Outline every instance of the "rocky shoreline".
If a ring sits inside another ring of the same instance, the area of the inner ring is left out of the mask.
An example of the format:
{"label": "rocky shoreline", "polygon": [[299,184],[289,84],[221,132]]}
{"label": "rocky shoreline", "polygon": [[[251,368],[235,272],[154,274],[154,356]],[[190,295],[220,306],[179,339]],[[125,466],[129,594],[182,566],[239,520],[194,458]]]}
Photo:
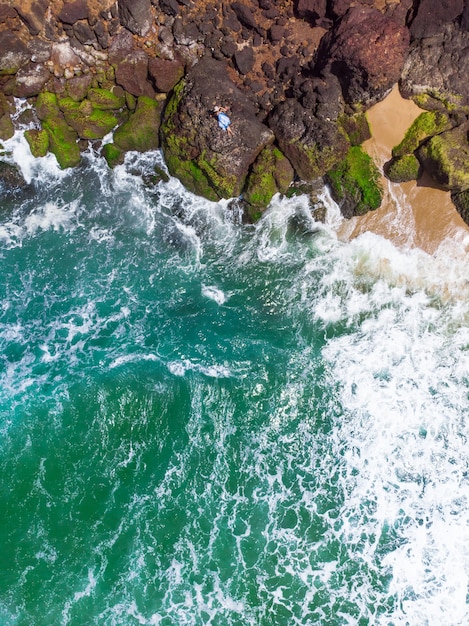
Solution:
{"label": "rocky shoreline", "polygon": [[[437,185],[448,191],[465,222],[469,224],[469,85],[466,78],[469,67],[469,4],[462,0],[436,4],[431,0],[246,0],[225,3],[189,0],[8,0],[0,3],[0,177],[3,189],[20,184],[1,145],[13,135],[18,124],[30,123],[25,135],[35,157],[52,152],[62,168],[78,166],[82,151],[93,141],[111,167],[122,162],[126,152],[162,149],[170,173],[180,179],[188,189],[211,200],[242,196],[248,218],[256,219],[277,191],[284,194],[316,188],[319,180],[327,182],[345,217],[362,214],[381,206],[380,172],[360,145],[371,135],[365,113],[374,104],[384,99],[397,82],[402,95],[423,109],[383,170],[395,183],[416,179],[425,171]],[[216,105],[226,107],[232,121],[232,136],[219,128],[213,110]],[[13,116],[16,98],[27,100],[33,106],[18,118]],[[112,143],[100,143],[113,130]]]}

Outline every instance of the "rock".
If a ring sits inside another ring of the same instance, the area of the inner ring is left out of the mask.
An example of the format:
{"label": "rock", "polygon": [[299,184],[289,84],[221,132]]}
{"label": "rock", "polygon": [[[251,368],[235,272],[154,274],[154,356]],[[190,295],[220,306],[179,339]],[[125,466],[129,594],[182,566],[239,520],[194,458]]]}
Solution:
{"label": "rock", "polygon": [[125,152],[121,150],[113,143],[109,143],[104,145],[102,149],[102,154],[108,163],[109,167],[113,168],[123,163],[125,156]]}
{"label": "rock", "polygon": [[66,0],[62,9],[58,15],[58,18],[62,23],[72,25],[76,22],[80,20],[88,19],[89,15],[87,0],[74,0],[67,2]]}
{"label": "rock", "polygon": [[96,107],[102,110],[118,110],[124,107],[126,103],[124,94],[120,88],[115,89],[122,92],[120,94],[103,88],[91,88],[88,92],[87,96],[90,102]]}
{"label": "rock", "polygon": [[42,122],[43,129],[47,132],[49,139],[49,149],[55,155],[60,167],[64,169],[78,165],[81,159],[79,147],[77,142],[78,138],[77,133],[67,124],[58,104],[57,96],[54,93],[44,92],[38,95],[36,103],[36,110],[38,117]]}
{"label": "rock", "polygon": [[73,29],[73,33],[76,38],[81,44],[86,45],[91,45],[97,41],[96,36],[94,32],[89,25],[88,22],[83,20],[84,21],[78,21],[74,24]]}
{"label": "rock", "polygon": [[13,75],[24,65],[29,61],[29,53],[26,46],[23,43],[13,32],[6,31],[2,33],[0,40],[0,76]]}
{"label": "rock", "polygon": [[380,173],[370,156],[358,146],[350,147],[345,159],[327,173],[326,179],[329,184],[332,196],[339,205],[342,213],[347,219],[357,215],[363,215],[372,210],[376,209],[381,205],[382,197],[382,190],[379,182]]}
{"label": "rock", "polygon": [[[264,147],[274,141],[273,133],[256,118],[254,107],[244,94],[228,77],[226,64],[204,56],[188,73],[185,79],[178,84],[167,104],[161,129],[162,148],[170,173],[179,178],[188,189],[211,200],[240,196],[250,167]],[[212,112],[215,105],[228,106],[235,135],[231,136],[218,127],[217,121]]]}
{"label": "rock", "polygon": [[165,14],[170,16],[174,16],[178,15],[180,8],[177,0],[159,0],[159,4],[161,9]]}
{"label": "rock", "polygon": [[97,107],[89,100],[83,100],[80,104],[70,98],[64,98],[59,101],[59,105],[69,126],[74,129],[80,139],[91,140],[102,139],[116,127],[118,123],[117,117],[107,110],[103,110]]}
{"label": "rock", "polygon": [[161,121],[162,107],[162,102],[143,96],[139,97],[135,111],[124,124],[117,129],[114,133],[114,143],[122,152],[134,150],[142,152],[159,148],[159,130]]}
{"label": "rock", "polygon": [[419,177],[421,169],[420,163],[414,154],[406,154],[402,156],[394,158],[384,165],[384,172],[388,179],[396,183],[401,183],[413,180],[417,180]]}
{"label": "rock", "polygon": [[462,191],[464,192],[454,193],[451,194],[451,199],[455,206],[458,212],[461,216],[465,223],[469,225],[469,191]]}
{"label": "rock", "polygon": [[253,208],[258,210],[262,210],[266,208],[275,194],[280,193],[285,194],[294,177],[294,170],[287,158],[283,155],[279,149],[273,146],[266,146],[259,155],[253,165],[248,177],[245,191],[243,195],[245,201]]}
{"label": "rock", "polygon": [[15,166],[0,160],[0,192],[14,192],[19,189],[28,186],[20,170]]}
{"label": "rock", "polygon": [[153,90],[147,79],[148,75],[148,57],[142,50],[134,50],[123,59],[117,66],[115,76],[117,84],[130,93],[137,97],[144,95],[151,97],[153,94]]}
{"label": "rock", "polygon": [[254,63],[254,54],[253,50],[250,46],[246,46],[234,53],[234,61],[237,68],[240,74],[245,75],[249,74],[252,71]]}
{"label": "rock", "polygon": [[14,127],[9,113],[5,113],[2,115],[0,115],[0,140],[7,140],[14,136]]}
{"label": "rock", "polygon": [[6,4],[0,4],[0,23],[6,23],[8,19],[13,19],[18,18],[18,14],[16,10],[12,7]]}
{"label": "rock", "polygon": [[318,20],[325,17],[326,13],[327,5],[327,0],[295,0],[295,10],[297,14],[300,18],[306,18],[314,23]]}
{"label": "rock", "polygon": [[257,30],[257,22],[255,17],[253,13],[250,8],[246,5],[240,2],[232,2],[231,7],[236,15],[236,16],[241,24],[249,29]]}
{"label": "rock", "polygon": [[25,23],[31,35],[35,36],[41,32],[45,25],[45,15],[50,3],[49,0],[15,0],[14,4],[15,8],[23,22]]}
{"label": "rock", "polygon": [[365,141],[371,138],[371,133],[368,121],[365,114],[360,112],[353,115],[346,115],[345,113],[338,118],[339,124],[347,135],[352,146],[356,146],[360,145]]}
{"label": "rock", "polygon": [[307,181],[314,180],[322,176],[344,158],[349,147],[349,142],[344,132],[335,124],[327,120],[316,118],[311,110],[303,108],[296,100],[289,99],[276,106],[269,118],[269,125],[274,132],[281,150],[289,160],[300,178]]}
{"label": "rock", "polygon": [[24,135],[29,145],[32,154],[35,158],[42,157],[46,156],[49,150],[49,136],[47,132],[48,131],[35,129],[25,130]]}
{"label": "rock", "polygon": [[442,188],[456,192],[469,190],[469,169],[467,165],[469,161],[469,143],[468,139],[469,127],[469,121],[453,129],[437,135],[433,137],[418,150],[418,157],[423,167]]}
{"label": "rock", "polygon": [[74,77],[68,80],[66,84],[66,89],[67,95],[73,99],[78,102],[85,98],[91,86],[92,82],[92,74],[85,74],[83,75]]}
{"label": "rock", "polygon": [[447,114],[433,111],[421,113],[413,122],[407,131],[402,141],[398,145],[393,148],[392,153],[393,157],[398,157],[411,154],[417,150],[422,144],[426,140],[430,137],[440,133],[451,129],[454,125]]}
{"label": "rock", "polygon": [[321,40],[317,53],[315,71],[320,72],[327,68],[339,78],[345,99],[349,105],[362,105],[368,107],[384,98],[399,78],[408,52],[410,36],[407,28],[388,18],[376,9],[360,6],[356,6],[351,8]]}
{"label": "rock", "polygon": [[464,0],[456,0],[437,2],[433,0],[419,0],[415,14],[410,24],[409,29],[413,38],[420,39],[430,37],[441,33],[445,25],[454,21],[464,12]]}
{"label": "rock", "polygon": [[118,6],[119,10],[119,18],[122,25],[131,32],[137,35],[144,36],[148,33],[151,27],[152,21],[151,4],[150,0],[119,0]]}
{"label": "rock", "polygon": [[400,91],[404,98],[411,98],[422,108],[430,110],[451,111],[458,110],[469,114],[469,82],[466,78],[469,74],[469,33],[453,24],[447,26],[443,31],[436,35],[413,43],[403,69],[399,83]]}
{"label": "rock", "polygon": [[120,63],[129,55],[134,51],[134,43],[133,38],[130,32],[126,30],[123,30],[114,36],[109,47],[108,54],[109,63],[113,65],[117,65]]}
{"label": "rock", "polygon": [[157,91],[159,92],[168,93],[184,75],[184,65],[178,60],[172,60],[174,61],[158,58],[149,58],[148,71]]}
{"label": "rock", "polygon": [[14,95],[19,98],[27,98],[38,95],[45,87],[51,76],[49,70],[41,64],[29,63],[28,64],[19,69],[15,77],[16,82],[14,90]]}

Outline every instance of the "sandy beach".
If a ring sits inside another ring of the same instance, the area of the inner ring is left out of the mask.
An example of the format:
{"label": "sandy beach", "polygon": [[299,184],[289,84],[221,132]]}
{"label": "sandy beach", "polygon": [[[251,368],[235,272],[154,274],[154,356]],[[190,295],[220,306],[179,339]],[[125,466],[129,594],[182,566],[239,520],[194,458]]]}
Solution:
{"label": "sandy beach", "polygon": [[[381,208],[362,217],[356,217],[343,223],[339,231],[339,237],[343,239],[354,238],[363,232],[370,231],[382,235],[400,247],[418,247],[431,254],[435,253],[441,246],[455,245],[460,252],[469,252],[469,228],[462,219],[451,201],[449,192],[434,188],[430,179],[424,176],[421,180],[400,184],[392,183],[383,177],[384,199]],[[411,101],[401,98],[397,85],[387,98],[370,109],[367,114],[373,138],[364,143],[364,147],[373,158],[380,168],[391,158],[392,148],[400,142],[409,126],[422,110]]]}

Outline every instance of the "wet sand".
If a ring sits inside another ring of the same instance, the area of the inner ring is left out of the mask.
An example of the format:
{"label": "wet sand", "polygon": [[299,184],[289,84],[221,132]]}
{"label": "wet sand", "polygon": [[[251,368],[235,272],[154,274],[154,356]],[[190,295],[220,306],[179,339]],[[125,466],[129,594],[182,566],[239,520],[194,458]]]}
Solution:
{"label": "wet sand", "polygon": [[[458,248],[459,253],[469,251],[469,228],[462,219],[451,201],[449,193],[432,187],[432,182],[426,176],[419,180],[401,184],[392,183],[383,177],[384,200],[379,209],[364,216],[345,221],[340,228],[338,234],[341,239],[351,239],[364,232],[370,231],[382,235],[400,247],[419,247],[432,255],[441,247],[451,245]],[[403,99],[396,86],[385,100],[371,108],[367,114],[373,138],[362,144],[381,169],[390,158],[392,148],[402,140],[407,129],[413,121],[422,111],[412,101]]]}

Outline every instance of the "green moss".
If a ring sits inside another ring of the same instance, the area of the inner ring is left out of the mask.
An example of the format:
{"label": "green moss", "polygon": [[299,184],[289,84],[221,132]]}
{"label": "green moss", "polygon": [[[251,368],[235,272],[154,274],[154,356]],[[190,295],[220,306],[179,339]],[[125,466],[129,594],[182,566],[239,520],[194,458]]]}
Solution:
{"label": "green moss", "polygon": [[368,120],[364,112],[360,112],[353,115],[341,115],[338,119],[338,123],[349,138],[350,144],[353,146],[358,146],[371,137],[371,134]]}
{"label": "green moss", "polygon": [[54,117],[60,114],[60,109],[58,104],[58,100],[56,94],[49,92],[43,92],[38,95],[36,102],[36,112],[38,117],[41,121],[51,117]]}
{"label": "green moss", "polygon": [[140,96],[138,100],[136,109],[134,113],[130,115],[129,119],[114,132],[114,142],[121,150],[126,151],[134,150],[142,152],[158,148],[159,146],[159,131],[161,120],[161,113],[162,103],[145,96]]}
{"label": "green moss", "polygon": [[49,148],[49,136],[46,130],[31,129],[25,131],[24,135],[30,147],[31,152],[34,157],[41,157],[45,156],[48,152]]}
{"label": "green moss", "polygon": [[349,150],[344,160],[327,173],[327,179],[330,185],[333,196],[340,205],[346,202],[353,206],[353,215],[362,215],[379,207],[382,200],[382,192],[379,182],[379,172],[369,155],[359,147],[353,146]]}
{"label": "green moss", "polygon": [[385,168],[385,175],[393,182],[399,183],[417,179],[419,177],[420,169],[420,163],[414,154],[407,154],[393,159]]}
{"label": "green moss", "polygon": [[63,117],[50,117],[43,121],[43,129],[47,131],[49,138],[49,146],[50,150],[56,157],[60,167],[63,169],[76,166],[80,161],[80,151],[77,142],[77,134],[68,125]]}
{"label": "green moss", "polygon": [[109,167],[113,168],[118,165],[124,163],[124,154],[114,143],[110,143],[103,146],[102,150],[102,154],[108,163]]}
{"label": "green moss", "polygon": [[124,94],[118,95],[107,89],[97,88],[91,88],[88,92],[87,97],[96,107],[102,110],[117,110],[124,107],[126,103]]}
{"label": "green moss", "polygon": [[419,148],[422,143],[428,138],[435,135],[450,129],[453,126],[447,114],[436,111],[427,111],[422,113],[416,118],[407,131],[401,143],[394,147],[392,151],[393,157],[398,157],[412,153]]}
{"label": "green moss", "polygon": [[248,177],[244,198],[248,204],[254,207],[265,209],[276,192],[285,193],[293,179],[293,169],[289,162],[280,150],[277,147],[267,146],[260,154],[253,165],[250,173]]}
{"label": "green moss", "polygon": [[435,136],[420,148],[419,153],[419,159],[423,164],[425,169],[431,174],[438,184],[442,185],[446,189],[457,191],[464,191],[469,188],[469,171],[467,164],[469,161],[469,145],[468,140],[469,124],[467,123],[451,130]]}
{"label": "green moss", "polygon": [[167,160],[168,169],[172,175],[179,179],[184,186],[194,191],[195,193],[213,201],[217,201],[219,197],[211,186],[210,181],[204,172],[198,165],[191,161],[184,161],[175,156],[170,156]]}
{"label": "green moss", "polygon": [[11,138],[14,134],[14,127],[10,115],[7,113],[0,117],[0,139],[7,140]]}

